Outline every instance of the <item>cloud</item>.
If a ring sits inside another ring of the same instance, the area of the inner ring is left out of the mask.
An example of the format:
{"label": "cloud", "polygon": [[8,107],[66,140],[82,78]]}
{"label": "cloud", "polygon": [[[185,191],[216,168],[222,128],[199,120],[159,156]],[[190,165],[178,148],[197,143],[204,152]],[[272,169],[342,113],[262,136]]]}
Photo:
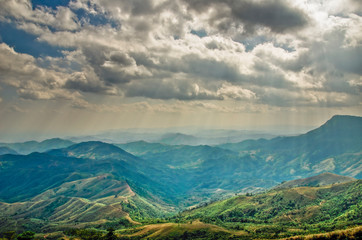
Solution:
{"label": "cloud", "polygon": [[134,59],[130,58],[128,55],[128,54],[121,52],[112,52],[110,56],[110,60],[113,62],[118,64],[122,66],[130,66],[135,64],[135,63]]}
{"label": "cloud", "polygon": [[84,92],[97,93],[101,94],[116,95],[118,92],[117,88],[111,85],[108,86],[103,84],[91,70],[89,71],[72,73],[65,83],[64,88],[74,90],[78,90]]}
{"label": "cloud", "polygon": [[53,9],[45,7],[33,7],[30,1],[9,1],[0,11],[0,21],[13,22],[14,26],[36,36],[37,41],[45,42],[54,47],[66,48],[59,57],[33,56],[16,52],[6,44],[0,46],[0,82],[15,87],[20,97],[30,99],[69,99],[77,107],[85,106],[90,109],[87,98],[97,95],[106,98],[114,96],[124,99],[142,97],[148,99],[158,99],[167,102],[177,100],[190,102],[195,101],[211,102],[241,101],[245,103],[283,107],[302,106],[358,106],[361,87],[361,32],[362,21],[355,3],[333,11],[334,6],[343,6],[342,1],[337,0],[322,2],[316,1],[260,0],[256,1],[184,0],[173,1],[165,0],[127,0],[123,1],[109,0],[71,0],[69,5]]}
{"label": "cloud", "polygon": [[295,30],[304,27],[308,24],[308,17],[302,10],[291,6],[288,2],[280,0],[264,1],[255,1],[245,0],[239,1],[229,0],[225,1],[215,0],[183,0],[188,4],[188,8],[200,13],[212,12],[208,19],[209,23],[221,31],[227,31],[234,27],[238,29],[240,24],[244,32],[253,33],[258,26],[267,27],[272,31],[278,33]]}
{"label": "cloud", "polygon": [[147,112],[156,113],[174,113],[180,110],[190,110],[184,103],[180,102],[176,104],[156,104],[154,103],[150,104],[149,101],[143,101],[134,103],[116,104],[104,104],[90,103],[83,99],[77,99],[71,102],[71,106],[72,108],[89,111],[103,113],[143,113]]}
{"label": "cloud", "polygon": [[246,89],[243,88],[239,86],[235,86],[228,84],[223,84],[221,88],[217,90],[217,95],[222,96],[224,96],[232,99],[241,100],[251,100],[256,99],[256,94],[250,90]]}
{"label": "cloud", "polygon": [[353,73],[355,74],[362,75],[362,46],[357,46],[359,47],[342,48],[340,47],[330,52],[331,62],[339,69],[345,72]]}
{"label": "cloud", "polygon": [[17,87],[21,87],[26,85],[30,82],[34,82],[34,85],[43,86],[49,85],[49,87],[57,85],[59,80],[54,72],[48,71],[38,67],[36,63],[36,59],[30,55],[18,53],[14,51],[15,50],[2,42],[0,45],[0,68],[1,76],[0,78],[1,82]]}
{"label": "cloud", "polygon": [[9,0],[5,1],[2,1],[2,7],[0,10],[0,18],[11,20],[13,18],[17,19],[17,21],[21,21],[38,24],[51,27],[58,30],[76,30],[79,26],[77,18],[75,14],[68,8],[59,6],[54,10],[50,8],[41,6],[33,9],[31,2],[28,0],[19,0],[21,1],[13,0]]}
{"label": "cloud", "polygon": [[28,54],[17,53],[14,49],[3,43],[0,46],[0,83],[15,87],[19,97],[26,99],[38,100],[59,99],[73,99],[81,96],[79,93],[65,90],[63,86],[68,75],[64,73],[51,70],[38,66],[36,59]]}
{"label": "cloud", "polygon": [[161,82],[157,79],[148,79],[144,81],[134,81],[130,83],[125,86],[126,96],[129,97],[145,97],[155,99],[168,99],[191,100],[199,99],[208,100],[221,100],[223,96],[219,96],[213,92],[201,87],[196,83],[191,80],[183,79],[174,80],[176,79],[163,79]]}

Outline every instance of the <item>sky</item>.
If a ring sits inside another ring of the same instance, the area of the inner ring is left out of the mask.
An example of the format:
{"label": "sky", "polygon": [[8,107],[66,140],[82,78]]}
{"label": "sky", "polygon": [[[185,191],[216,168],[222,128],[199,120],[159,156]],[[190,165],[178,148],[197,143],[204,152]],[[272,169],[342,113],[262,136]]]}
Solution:
{"label": "sky", "polygon": [[362,2],[358,0],[114,0],[0,0],[0,140],[21,139],[43,136],[89,134],[110,129],[145,128],[194,127],[228,129],[255,129],[266,130],[284,126],[296,129],[321,125],[335,114],[362,115]]}

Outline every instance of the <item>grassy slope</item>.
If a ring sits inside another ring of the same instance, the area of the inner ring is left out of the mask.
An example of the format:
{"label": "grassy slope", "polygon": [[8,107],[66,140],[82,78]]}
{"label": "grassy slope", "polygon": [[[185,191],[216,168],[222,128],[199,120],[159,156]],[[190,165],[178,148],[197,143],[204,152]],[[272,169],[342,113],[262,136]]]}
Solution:
{"label": "grassy slope", "polygon": [[[121,227],[122,224],[131,225],[130,223],[137,224],[131,219],[154,218],[172,210],[173,209],[166,209],[162,206],[156,203],[141,197],[132,191],[127,182],[113,179],[111,175],[102,175],[100,176],[78,180],[65,183],[58,187],[50,189],[28,201],[12,203],[0,203],[0,230],[12,229],[23,230],[52,231],[74,226],[83,227],[87,227],[111,224]],[[119,225],[119,220],[124,218],[129,219]]]}
{"label": "grassy slope", "polygon": [[199,237],[206,237],[217,236],[221,237],[240,236],[245,236],[248,234],[244,231],[239,231],[229,230],[222,227],[210,224],[203,223],[199,221],[195,221],[188,223],[166,223],[147,225],[139,227],[133,229],[129,229],[118,231],[118,235],[121,237],[137,238],[146,239],[196,239]]}
{"label": "grassy slope", "polygon": [[184,212],[183,216],[191,219],[203,217],[204,218],[211,217],[223,217],[231,220],[234,214],[240,213],[240,217],[262,220],[282,221],[289,212],[293,212],[294,217],[304,221],[311,222],[316,221],[303,214],[307,211],[314,209],[315,214],[321,213],[326,211],[330,211],[331,217],[338,217],[338,212],[332,212],[333,209],[327,209],[327,207],[340,207],[340,213],[343,213],[356,205],[361,204],[362,194],[362,180],[359,180],[351,182],[320,187],[301,187],[288,189],[272,190],[266,193],[253,196],[238,196],[225,200],[216,202],[203,207]]}
{"label": "grassy slope", "polygon": [[350,182],[320,187],[301,187],[289,189],[282,189],[272,190],[266,193],[253,196],[238,196],[225,200],[212,203],[206,206],[183,212],[177,217],[169,219],[168,222],[140,226],[116,231],[117,236],[122,239],[248,239],[358,239],[362,234],[361,207],[362,179]]}
{"label": "grassy slope", "polygon": [[200,219],[204,222],[212,223],[229,228],[243,229],[257,236],[263,236],[267,238],[277,233],[281,236],[289,236],[300,234],[315,233],[348,227],[362,224],[362,208],[361,204],[362,194],[362,180],[358,180],[351,182],[321,187],[301,187],[289,189],[273,190],[266,193],[253,196],[238,196],[222,201],[215,202],[203,207],[183,212],[181,219],[187,220]]}

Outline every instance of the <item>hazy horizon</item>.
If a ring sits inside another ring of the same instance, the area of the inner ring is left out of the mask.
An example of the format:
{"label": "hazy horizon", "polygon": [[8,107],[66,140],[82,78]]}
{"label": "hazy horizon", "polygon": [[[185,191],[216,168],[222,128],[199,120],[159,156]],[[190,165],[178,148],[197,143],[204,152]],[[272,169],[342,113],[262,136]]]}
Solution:
{"label": "hazy horizon", "polygon": [[79,134],[54,133],[47,131],[46,133],[42,132],[22,132],[16,133],[12,131],[9,133],[3,131],[0,137],[0,142],[6,143],[10,143],[30,141],[42,141],[54,138],[71,139],[86,137],[93,137],[109,133],[135,133],[140,134],[144,133],[149,134],[154,134],[158,133],[159,135],[171,133],[179,133],[187,135],[191,135],[197,137],[200,132],[215,131],[219,131],[225,133],[229,131],[234,131],[234,135],[239,133],[240,135],[248,133],[251,134],[268,134],[276,136],[286,136],[303,134],[318,127],[319,126],[273,126],[272,128],[264,129],[260,129],[256,127],[252,127],[244,129],[230,128],[229,129],[223,128],[211,127],[186,126],[182,127],[176,127],[154,128],[129,128],[107,129],[102,130],[98,131],[88,132],[84,132]]}

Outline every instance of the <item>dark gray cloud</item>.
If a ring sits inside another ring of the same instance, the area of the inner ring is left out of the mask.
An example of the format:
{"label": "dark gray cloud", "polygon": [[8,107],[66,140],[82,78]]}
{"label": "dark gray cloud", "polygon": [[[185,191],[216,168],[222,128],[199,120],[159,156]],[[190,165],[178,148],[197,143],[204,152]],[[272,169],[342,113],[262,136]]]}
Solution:
{"label": "dark gray cloud", "polygon": [[[162,58],[148,55],[150,54],[140,53],[131,53],[130,55],[135,58],[137,65],[142,65],[146,67],[151,68],[158,70],[161,75],[165,76],[166,73],[169,72],[166,76],[170,76],[170,74],[179,73],[183,73],[192,75],[189,77],[200,78],[204,78],[210,81],[217,80],[222,80],[230,82],[234,82],[242,80],[244,76],[240,74],[237,68],[225,62],[216,60],[212,58],[203,58],[196,54],[186,54],[180,58],[176,58],[171,56],[162,56]],[[158,63],[156,64],[153,59],[157,59]]]}
{"label": "dark gray cloud", "polygon": [[[108,48],[104,46],[97,45],[93,45],[91,46],[83,46],[82,51],[88,63],[93,69],[95,73],[99,78],[100,79],[105,82],[115,83],[120,82],[127,82],[130,80],[128,79],[123,79],[121,75],[116,73],[111,69],[107,69],[103,67],[108,58],[107,55],[111,50]],[[75,83],[70,85],[75,86]],[[82,84],[78,85],[81,86]]]}
{"label": "dark gray cloud", "polygon": [[140,15],[145,15],[152,14],[154,11],[154,7],[152,1],[153,0],[134,0],[132,6],[132,11],[131,9],[132,14],[137,16]]}
{"label": "dark gray cloud", "polygon": [[208,79],[212,79],[223,80],[233,82],[241,80],[242,76],[237,69],[229,64],[222,61],[218,61],[213,59],[204,58],[204,59],[197,55],[190,54],[185,56],[180,61],[185,64],[181,65],[177,65],[182,67],[178,70],[188,73],[201,77]]}
{"label": "dark gray cloud", "polygon": [[342,48],[340,47],[336,49],[333,49],[330,53],[330,61],[339,69],[343,71],[360,75],[362,75],[362,47],[360,46],[355,46],[357,47]]}
{"label": "dark gray cloud", "polygon": [[136,62],[137,65],[142,66],[153,68],[156,68],[158,66],[151,57],[149,52],[131,52],[130,55]]}
{"label": "dark gray cloud", "polygon": [[110,60],[121,65],[125,66],[129,66],[133,64],[134,64],[134,60],[131,58],[126,54],[122,52],[113,52],[112,54],[111,52]]}
{"label": "dark gray cloud", "polygon": [[[256,60],[254,64],[254,73],[246,75],[240,72],[237,65],[232,65],[232,63],[199,56],[195,54],[187,54],[180,58],[174,58],[169,56],[165,56],[160,60],[149,54],[134,53],[130,55],[135,58],[137,64],[145,66],[150,69],[153,69],[153,78],[163,79],[164,78],[172,78],[176,74],[182,74],[189,77],[190,81],[187,86],[192,86],[191,81],[201,81],[203,86],[211,92],[215,93],[219,88],[221,83],[228,82],[237,86],[242,86],[247,88],[250,86],[262,86],[292,90],[296,89],[295,84],[285,78],[286,77],[276,69],[271,68],[270,64],[261,60]],[[194,94],[185,93],[185,96],[181,96],[178,92],[174,98],[187,99],[193,98],[197,99],[201,97]],[[152,91],[152,94],[147,94],[147,96],[152,95],[152,98],[157,98],[157,92],[161,95],[165,94],[160,91]],[[142,88],[140,84],[133,84],[132,87],[133,88],[132,92],[135,92],[134,88],[138,87]],[[174,78],[175,85],[169,85],[172,83],[167,83],[168,87],[177,85],[177,78]],[[178,90],[188,92],[188,88],[182,87],[184,88],[177,88]],[[167,96],[175,91],[169,89],[166,94]],[[160,62],[157,65],[154,61],[155,59]],[[160,96],[160,98],[164,98],[166,96]],[[219,97],[216,99],[223,99]],[[138,97],[140,94],[138,91]]]}
{"label": "dark gray cloud", "polygon": [[89,74],[82,72],[72,73],[71,75],[64,85],[64,88],[74,90],[78,90],[78,91],[95,93],[102,94],[116,94],[117,92],[116,88],[112,85],[109,84],[108,86],[104,84],[105,83],[101,81],[95,76],[96,75],[91,73]]}
{"label": "dark gray cloud", "polygon": [[275,32],[282,32],[297,29],[303,27],[307,24],[307,17],[301,10],[290,7],[286,3],[279,0],[273,0],[269,1],[265,1],[257,3],[249,1],[232,1],[233,4],[231,5],[232,15],[236,18],[246,22],[247,29],[248,28],[252,27],[256,24],[268,27]]}
{"label": "dark gray cloud", "polygon": [[[240,73],[238,68],[230,63],[200,56],[195,54],[187,54],[180,58],[175,58],[168,56],[159,59],[149,54],[131,53],[130,55],[135,58],[137,64],[145,66],[149,69],[153,69],[153,74],[152,78],[141,80],[134,80],[127,84],[123,85],[123,89],[128,97],[141,96],[156,99],[168,99],[191,100],[211,99],[222,100],[226,97],[240,100],[251,99],[255,97],[251,91],[246,90],[252,86],[269,87],[275,89],[283,89],[295,91],[296,87],[294,83],[288,80],[276,69],[274,69],[266,62],[259,60],[254,63],[254,73],[247,75]],[[187,76],[188,80],[178,79],[178,75]],[[229,88],[226,90],[224,83],[229,83]],[[159,62],[156,65],[155,61]]]}
{"label": "dark gray cloud", "polygon": [[246,32],[253,32],[257,26],[263,26],[268,28],[274,32],[281,33],[286,31],[298,29],[307,25],[308,21],[307,15],[300,9],[289,6],[287,2],[280,0],[261,1],[239,0],[182,0],[187,3],[189,8],[199,12],[206,12],[211,8],[215,8],[215,14],[211,16],[209,20],[211,24],[215,26],[220,30],[225,31],[232,27],[238,27],[238,25],[242,24]]}
{"label": "dark gray cloud", "polygon": [[111,85],[123,83],[127,83],[133,79],[142,77],[140,73],[135,70],[130,71],[130,68],[135,64],[135,60],[125,53],[124,52],[116,51],[114,49],[100,45],[95,44],[90,46],[83,46],[82,51],[89,65],[101,81],[105,82],[106,85]]}

